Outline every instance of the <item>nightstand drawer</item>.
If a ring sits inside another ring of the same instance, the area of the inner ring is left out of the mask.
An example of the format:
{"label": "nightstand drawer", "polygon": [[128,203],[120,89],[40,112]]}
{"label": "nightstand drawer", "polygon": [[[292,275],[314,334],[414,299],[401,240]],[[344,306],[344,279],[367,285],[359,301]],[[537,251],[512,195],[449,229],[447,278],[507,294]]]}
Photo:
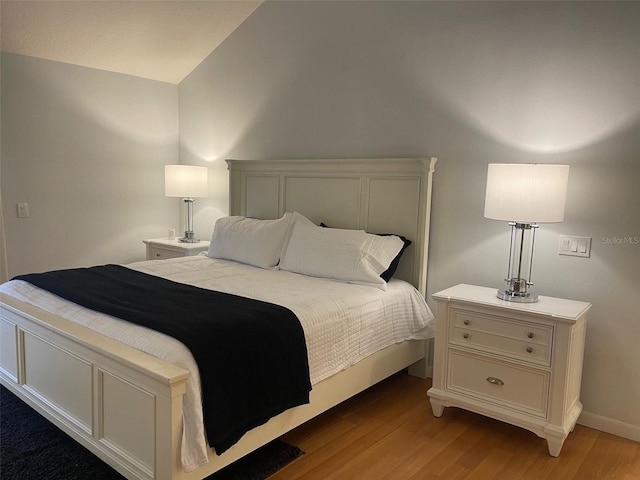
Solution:
{"label": "nightstand drawer", "polygon": [[449,343],[477,349],[486,352],[491,352],[541,365],[549,366],[551,362],[553,327],[519,321],[513,321],[505,317],[489,316],[454,308],[451,313],[452,317],[449,330]]}
{"label": "nightstand drawer", "polygon": [[547,412],[547,404],[550,375],[548,371],[532,369],[452,349],[449,352],[449,366],[447,378],[447,389],[459,392],[469,396],[473,396],[486,402],[495,403],[511,409],[546,418]]}
{"label": "nightstand drawer", "polygon": [[173,258],[182,257],[186,255],[183,252],[155,247],[149,248],[149,259],[159,260]]}

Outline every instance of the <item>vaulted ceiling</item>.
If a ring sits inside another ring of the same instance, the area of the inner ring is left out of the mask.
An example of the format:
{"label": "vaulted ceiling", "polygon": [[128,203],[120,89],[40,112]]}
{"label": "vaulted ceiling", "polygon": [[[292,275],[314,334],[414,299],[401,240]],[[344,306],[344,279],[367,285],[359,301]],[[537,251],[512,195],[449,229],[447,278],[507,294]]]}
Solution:
{"label": "vaulted ceiling", "polygon": [[67,0],[51,1],[2,0],[0,12],[1,20],[1,51],[41,58],[177,84],[181,81],[217,47],[261,4],[263,0],[220,1],[216,0],[130,1]]}

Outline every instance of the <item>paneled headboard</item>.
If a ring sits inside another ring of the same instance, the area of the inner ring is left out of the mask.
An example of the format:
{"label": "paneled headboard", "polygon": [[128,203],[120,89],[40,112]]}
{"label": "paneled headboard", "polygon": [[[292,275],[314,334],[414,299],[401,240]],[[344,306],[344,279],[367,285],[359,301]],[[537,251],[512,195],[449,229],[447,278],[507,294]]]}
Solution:
{"label": "paneled headboard", "polygon": [[426,288],[429,231],[433,174],[437,158],[321,159],[281,160],[227,160],[230,177],[230,214],[264,219],[279,218],[287,211],[298,211],[317,224],[323,223],[334,228],[360,229],[373,233],[392,233],[402,235],[413,242],[403,256],[395,276],[410,282],[424,295]]}

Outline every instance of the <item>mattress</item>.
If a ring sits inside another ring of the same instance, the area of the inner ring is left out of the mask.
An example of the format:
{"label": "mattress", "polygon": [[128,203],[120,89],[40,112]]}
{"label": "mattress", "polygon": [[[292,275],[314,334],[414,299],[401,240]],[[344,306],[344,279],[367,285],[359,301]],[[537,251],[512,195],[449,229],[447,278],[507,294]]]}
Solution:
{"label": "mattress", "polygon": [[[412,339],[424,339],[433,337],[435,332],[434,318],[423,297],[414,287],[404,281],[391,279],[386,290],[314,277],[278,270],[263,269],[230,261],[210,258],[204,255],[159,261],[155,260],[134,263],[126,266],[138,271],[195,286],[244,296],[285,306],[295,313],[302,324],[307,344],[311,382],[315,384],[353,365],[362,359],[390,345]],[[182,449],[182,464],[185,471],[191,471],[208,462],[208,448],[203,427],[198,368],[189,350],[177,340],[160,333],[75,305],[23,281],[11,281],[0,286],[0,291],[17,299],[63,317],[190,371],[184,402]]]}

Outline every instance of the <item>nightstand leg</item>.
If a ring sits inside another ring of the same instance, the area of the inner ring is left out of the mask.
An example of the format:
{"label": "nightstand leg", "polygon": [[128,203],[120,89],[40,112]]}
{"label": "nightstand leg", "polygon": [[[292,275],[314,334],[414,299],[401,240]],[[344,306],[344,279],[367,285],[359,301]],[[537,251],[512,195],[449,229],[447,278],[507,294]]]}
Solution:
{"label": "nightstand leg", "polygon": [[550,455],[554,457],[559,457],[564,442],[566,437],[547,436],[548,450]]}
{"label": "nightstand leg", "polygon": [[432,408],[433,414],[436,417],[441,417],[445,408],[442,402],[436,399],[432,398],[430,400]]}

